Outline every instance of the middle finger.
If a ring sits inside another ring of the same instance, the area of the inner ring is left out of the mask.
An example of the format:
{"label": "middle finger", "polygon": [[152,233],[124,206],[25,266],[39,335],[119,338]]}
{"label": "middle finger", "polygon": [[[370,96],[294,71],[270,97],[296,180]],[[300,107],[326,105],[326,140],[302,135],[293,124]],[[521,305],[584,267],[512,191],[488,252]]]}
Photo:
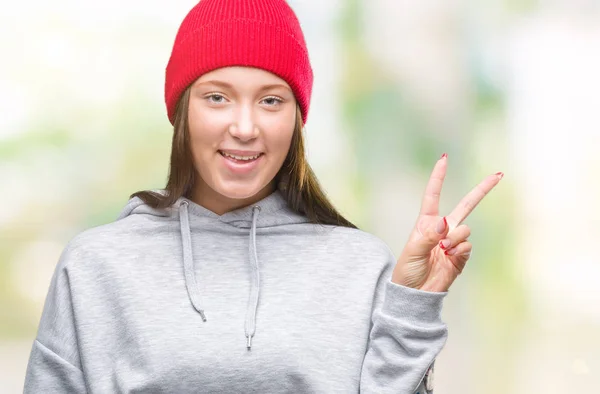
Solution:
{"label": "middle finger", "polygon": [[454,209],[451,214],[447,216],[447,220],[451,228],[458,225],[463,222],[466,218],[486,195],[496,186],[503,177],[503,173],[500,172],[495,174],[487,176],[484,180],[469,192],[459,203]]}

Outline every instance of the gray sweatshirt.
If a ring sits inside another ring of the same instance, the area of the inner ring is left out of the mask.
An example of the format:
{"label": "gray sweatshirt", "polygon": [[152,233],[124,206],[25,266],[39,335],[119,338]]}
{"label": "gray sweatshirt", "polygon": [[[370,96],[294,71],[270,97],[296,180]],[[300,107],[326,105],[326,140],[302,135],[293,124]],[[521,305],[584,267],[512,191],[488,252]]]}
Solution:
{"label": "gray sweatshirt", "polygon": [[447,326],[440,320],[443,300],[447,293],[432,293],[409,288],[391,282],[391,274],[396,261],[389,247],[381,239],[363,231],[339,226],[310,224],[307,218],[291,211],[278,190],[255,204],[219,215],[183,197],[167,210],[155,210],[136,198],[130,200],[116,221],[84,231],[73,238],[65,248],[54,271],[26,372],[24,393],[418,393],[429,393],[425,386],[435,360],[447,340]]}

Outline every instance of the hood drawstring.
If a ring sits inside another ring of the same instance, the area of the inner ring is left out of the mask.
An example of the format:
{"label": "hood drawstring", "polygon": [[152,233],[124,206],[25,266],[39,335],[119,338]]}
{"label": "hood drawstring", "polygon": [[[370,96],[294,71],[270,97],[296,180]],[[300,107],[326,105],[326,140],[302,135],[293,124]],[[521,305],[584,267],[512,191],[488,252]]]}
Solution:
{"label": "hood drawstring", "polygon": [[204,311],[201,305],[200,297],[200,293],[196,279],[192,249],[191,234],[189,223],[188,205],[188,201],[182,201],[179,207],[179,213],[183,254],[183,261],[185,281],[188,295],[193,306],[200,314],[204,322],[207,320],[205,316]]}
{"label": "hood drawstring", "polygon": [[252,225],[250,233],[249,252],[250,261],[253,277],[248,302],[245,325],[245,334],[247,338],[247,349],[250,350],[253,336],[255,335],[255,321],[260,289],[260,279],[258,263],[258,259],[256,251],[256,226],[258,215],[260,211],[260,206],[254,206],[252,212]]}
{"label": "hood drawstring", "polygon": [[[200,298],[200,290],[196,280],[191,238],[191,232],[189,223],[188,202],[183,200],[179,207],[179,215],[182,241],[184,273],[186,286],[189,298],[192,304],[202,317],[203,321],[207,322]],[[251,351],[252,339],[255,334],[256,324],[255,325],[260,289],[260,284],[259,263],[256,250],[256,234],[257,220],[261,207],[257,205],[252,208],[252,224],[250,232],[249,253],[249,258],[252,276],[252,282],[247,306],[247,310],[245,324],[245,335],[247,339],[246,347]]]}

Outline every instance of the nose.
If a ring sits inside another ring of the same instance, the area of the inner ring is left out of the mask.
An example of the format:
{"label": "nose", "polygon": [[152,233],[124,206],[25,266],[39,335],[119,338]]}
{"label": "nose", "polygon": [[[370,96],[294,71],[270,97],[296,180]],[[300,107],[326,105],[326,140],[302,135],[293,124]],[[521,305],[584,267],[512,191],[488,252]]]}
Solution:
{"label": "nose", "polygon": [[253,139],[257,137],[259,133],[259,129],[255,123],[253,117],[252,109],[247,106],[240,106],[235,112],[234,119],[230,125],[229,130],[230,134],[236,138],[243,141],[248,141]]}

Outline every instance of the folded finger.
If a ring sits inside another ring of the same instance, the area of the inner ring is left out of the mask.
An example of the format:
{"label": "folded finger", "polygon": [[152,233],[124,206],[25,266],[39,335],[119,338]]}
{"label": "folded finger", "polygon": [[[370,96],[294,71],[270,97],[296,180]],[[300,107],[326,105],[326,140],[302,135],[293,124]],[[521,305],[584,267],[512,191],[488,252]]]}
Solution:
{"label": "folded finger", "polygon": [[448,232],[445,238],[440,241],[439,245],[441,249],[446,250],[450,249],[454,247],[462,242],[467,240],[471,233],[469,226],[463,224],[459,226]]}
{"label": "folded finger", "polygon": [[444,252],[447,255],[454,256],[470,254],[470,253],[472,249],[472,244],[468,241],[464,241],[449,249]]}
{"label": "folded finger", "polygon": [[472,245],[469,241],[465,241],[450,249],[445,251],[444,253],[449,256],[452,263],[457,270],[459,274],[461,274],[467,262],[471,255],[472,249]]}

